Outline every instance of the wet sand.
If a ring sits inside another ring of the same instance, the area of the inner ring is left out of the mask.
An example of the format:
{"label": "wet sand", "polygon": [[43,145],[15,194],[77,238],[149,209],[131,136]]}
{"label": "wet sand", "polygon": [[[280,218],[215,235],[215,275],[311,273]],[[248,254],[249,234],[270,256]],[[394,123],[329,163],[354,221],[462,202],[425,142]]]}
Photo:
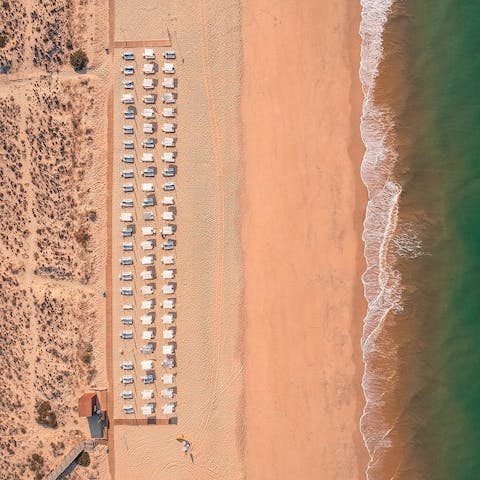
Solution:
{"label": "wet sand", "polygon": [[362,362],[360,354],[360,337],[365,308],[360,277],[364,269],[361,235],[366,198],[359,172],[363,151],[359,131],[362,96],[358,75],[360,38],[358,34],[361,7],[346,0],[336,3],[305,1],[300,9],[295,1],[270,2],[266,0],[244,1],[242,35],[243,49],[242,120],[245,176],[241,200],[243,211],[241,223],[245,287],[245,425],[246,479],[251,480],[288,480],[294,478],[357,479],[364,478],[368,456],[359,432],[359,420],[364,401],[361,389]]}

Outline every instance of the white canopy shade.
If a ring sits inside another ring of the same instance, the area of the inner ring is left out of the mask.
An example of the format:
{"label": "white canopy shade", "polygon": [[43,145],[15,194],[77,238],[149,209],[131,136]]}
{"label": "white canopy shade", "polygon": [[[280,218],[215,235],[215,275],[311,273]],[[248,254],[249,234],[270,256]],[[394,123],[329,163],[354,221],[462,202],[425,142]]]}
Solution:
{"label": "white canopy shade", "polygon": [[173,355],[175,351],[175,349],[173,345],[169,344],[167,345],[163,345],[162,349],[162,353],[165,355]]}
{"label": "white canopy shade", "polygon": [[141,261],[142,265],[150,265],[154,263],[154,259],[153,255],[149,255],[142,257]]}
{"label": "white canopy shade", "polygon": [[144,370],[152,370],[154,367],[153,360],[143,360],[141,363],[141,369]]}
{"label": "white canopy shade", "polygon": [[173,314],[169,313],[170,314],[165,314],[161,317],[163,325],[164,324],[172,324],[174,320],[174,318]]}
{"label": "white canopy shade", "polygon": [[166,339],[172,339],[175,337],[175,333],[174,329],[167,329],[163,330],[163,338]]}
{"label": "white canopy shade", "polygon": [[173,414],[175,410],[176,404],[175,402],[170,402],[172,403],[165,404],[162,408],[162,412],[165,414]]}
{"label": "white canopy shade", "polygon": [[161,377],[163,384],[173,384],[174,382],[174,374],[163,374]]}
{"label": "white canopy shade", "polygon": [[142,400],[149,400],[153,398],[154,398],[154,391],[151,389],[147,389],[142,391]]}
{"label": "white canopy shade", "polygon": [[154,332],[151,330],[146,330],[142,332],[142,340],[150,340],[154,338]]}
{"label": "white canopy shade", "polygon": [[175,287],[174,286],[170,284],[165,284],[167,285],[163,285],[161,288],[163,294],[166,295],[174,293],[175,289]]}
{"label": "white canopy shade", "polygon": [[144,270],[146,271],[142,271],[140,275],[143,280],[152,280],[154,277],[153,271],[149,270]]}
{"label": "white canopy shade", "polygon": [[155,111],[153,109],[149,109],[145,108],[142,113],[141,115],[145,118],[154,118],[155,116]]}
{"label": "white canopy shade", "polygon": [[164,211],[162,214],[162,219],[166,221],[173,221],[174,219],[174,213],[169,211]]}
{"label": "white canopy shade", "polygon": [[147,314],[141,316],[141,321],[142,325],[148,325],[152,324],[153,320],[153,315],[149,314]]}
{"label": "white canopy shade", "polygon": [[143,250],[150,250],[154,248],[154,243],[150,240],[146,240],[148,241],[142,241],[140,245]]}
{"label": "white canopy shade", "polygon": [[154,301],[152,300],[143,300],[141,304],[141,309],[143,310],[147,310],[152,309],[154,305]]}
{"label": "white canopy shade", "polygon": [[167,265],[174,264],[174,257],[172,256],[162,256],[162,264]]}
{"label": "white canopy shade", "polygon": [[154,59],[155,57],[155,53],[153,49],[149,48],[145,48],[143,53],[142,56],[147,59]]}
{"label": "white canopy shade", "polygon": [[173,270],[169,270],[164,270],[162,273],[162,278],[165,279],[172,279],[174,278],[174,274]]}
{"label": "white canopy shade", "polygon": [[153,294],[154,290],[153,286],[150,285],[146,285],[141,287],[141,293],[144,295],[148,295]]}
{"label": "white canopy shade", "polygon": [[152,404],[147,404],[141,407],[143,416],[144,415],[150,415],[154,413],[154,405]]}
{"label": "white canopy shade", "polygon": [[171,309],[175,307],[175,301],[172,299],[166,299],[162,301],[162,305],[161,305],[163,309]]}

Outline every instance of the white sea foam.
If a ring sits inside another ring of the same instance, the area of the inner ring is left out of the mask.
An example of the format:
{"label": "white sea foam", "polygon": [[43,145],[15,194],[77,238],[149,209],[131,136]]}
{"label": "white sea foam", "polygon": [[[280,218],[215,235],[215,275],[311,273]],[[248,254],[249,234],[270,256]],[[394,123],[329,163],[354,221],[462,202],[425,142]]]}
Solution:
{"label": "white sea foam", "polygon": [[362,277],[365,297],[368,303],[368,308],[364,323],[362,346],[365,368],[362,384],[366,401],[364,411],[360,423],[360,428],[370,456],[370,461],[366,473],[367,479],[372,479],[371,473],[383,450],[389,447],[389,426],[384,424],[380,418],[378,410],[383,404],[385,379],[372,368],[371,361],[374,357],[383,356],[388,362],[389,350],[380,338],[384,323],[389,311],[401,311],[401,280],[400,273],[392,268],[387,262],[387,253],[390,243],[394,237],[398,214],[398,201],[401,191],[401,186],[393,180],[393,169],[397,159],[391,136],[393,121],[387,107],[376,105],[373,98],[379,63],[382,57],[382,38],[385,24],[395,0],[361,0],[362,14],[360,33],[362,38],[360,74],[364,96],[361,123],[361,133],[366,150],[361,169],[362,179],[367,188],[369,197],[364,224],[363,240],[367,268]]}

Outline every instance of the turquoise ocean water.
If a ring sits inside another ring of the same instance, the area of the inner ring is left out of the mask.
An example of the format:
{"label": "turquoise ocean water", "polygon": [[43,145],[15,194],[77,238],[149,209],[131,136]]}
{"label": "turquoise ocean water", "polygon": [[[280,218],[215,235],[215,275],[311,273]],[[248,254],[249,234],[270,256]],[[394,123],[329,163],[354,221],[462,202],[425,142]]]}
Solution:
{"label": "turquoise ocean water", "polygon": [[368,472],[370,479],[480,480],[480,76],[480,0],[416,0],[394,1],[364,0],[362,22],[362,81],[366,92],[361,131],[367,150],[362,169],[362,177],[370,192],[364,236],[368,268],[363,278],[369,307],[363,338],[366,406],[360,427],[372,457]]}

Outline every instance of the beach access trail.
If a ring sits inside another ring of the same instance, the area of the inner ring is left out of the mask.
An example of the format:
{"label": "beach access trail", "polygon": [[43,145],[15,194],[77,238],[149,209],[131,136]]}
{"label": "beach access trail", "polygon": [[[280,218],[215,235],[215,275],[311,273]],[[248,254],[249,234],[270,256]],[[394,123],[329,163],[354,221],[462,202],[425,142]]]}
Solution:
{"label": "beach access trail", "polygon": [[364,266],[361,235],[366,196],[360,180],[360,167],[363,151],[359,130],[362,96],[358,75],[360,39],[358,33],[361,4],[347,0],[333,2],[303,1],[300,7],[297,1],[245,0],[243,4],[242,39],[243,44],[242,107],[245,181],[242,196],[242,241],[244,261],[246,333],[245,338],[245,385],[246,479],[251,480],[289,480],[293,478],[360,479],[365,475],[367,456],[359,431],[359,421],[364,401],[361,389],[362,361],[360,354],[360,333],[365,310],[360,279]]}

